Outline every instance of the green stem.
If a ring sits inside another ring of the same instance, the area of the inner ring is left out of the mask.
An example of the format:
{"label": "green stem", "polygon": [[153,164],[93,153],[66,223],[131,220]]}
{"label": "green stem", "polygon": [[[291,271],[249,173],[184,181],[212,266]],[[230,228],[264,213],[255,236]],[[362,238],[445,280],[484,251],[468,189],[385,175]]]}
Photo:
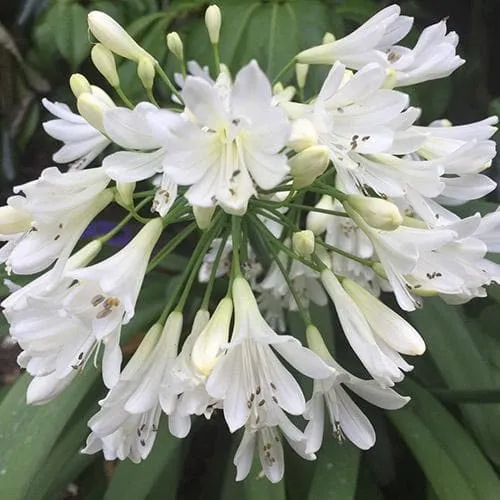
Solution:
{"label": "green stem", "polygon": [[212,267],[208,283],[203,297],[202,302],[200,309],[208,310],[209,303],[211,296],[216,277],[216,275],[220,260],[225,248],[226,243],[229,236],[229,232],[226,232],[222,237],[220,246],[218,250],[214,261]]}
{"label": "green stem", "polygon": [[151,89],[146,89],[147,94],[148,98],[152,104],[153,104],[158,107],[160,107],[155,97],[154,98],[153,90]]}
{"label": "green stem", "polygon": [[182,97],[171,81],[167,75],[158,63],[155,66],[156,71],[160,77],[164,82],[173,94],[178,98],[181,103],[183,103],[183,101]]}
{"label": "green stem", "polygon": [[135,108],[134,107],[134,104],[130,101],[123,91],[120,86],[116,86],[118,87],[114,87],[114,91],[115,90],[117,94],[124,103],[125,105],[131,109]]}
{"label": "green stem", "polygon": [[167,245],[158,252],[155,256],[150,262],[147,271],[148,273],[158,266],[159,263],[170,253],[188,236],[197,228],[197,224],[193,222],[185,228],[179,233],[171,239]]}
{"label": "green stem", "polygon": [[212,44],[213,55],[214,59],[214,64],[216,75],[217,77],[220,73],[220,61],[219,48],[218,44]]}
{"label": "green stem", "polygon": [[232,266],[230,280],[230,290],[235,277],[241,274],[240,252],[241,242],[241,217],[234,215],[231,218],[231,230],[233,251],[232,254]]}
{"label": "green stem", "polygon": [[[132,213],[130,213],[125,217],[111,230],[107,233],[96,239],[104,244],[117,234],[130,220],[134,217]],[[151,201],[152,197],[149,197],[140,202],[135,209],[139,210],[146,204]]]}
{"label": "green stem", "polygon": [[285,73],[292,67],[296,64],[295,57],[292,59],[281,69],[273,80],[272,85],[274,86],[279,80],[283,75]]}
{"label": "green stem", "polygon": [[321,194],[329,194],[333,198],[337,199],[342,202],[347,200],[348,196],[347,194],[337,189],[322,182],[317,183],[319,182],[315,181],[309,188],[310,191],[317,192]]}
{"label": "green stem", "polygon": [[[194,250],[193,254],[191,257],[187,268],[183,274],[183,281],[186,282],[181,296],[176,307],[176,311],[182,312],[199,269],[208,250],[213,241],[219,234],[223,226],[224,218],[221,211],[219,215],[212,225],[203,234]],[[186,275],[188,279],[184,279]]]}
{"label": "green stem", "polygon": [[317,237],[315,241],[326,249],[332,251],[352,260],[356,261],[366,266],[371,267],[377,262],[370,259],[365,259],[352,254],[334,246],[328,244],[324,242],[321,238]]}
{"label": "green stem", "polygon": [[347,213],[343,212],[330,210],[326,209],[317,208],[313,206],[304,205],[292,203],[280,202],[272,202],[265,200],[252,200],[252,204],[253,203],[258,206],[262,206],[268,208],[282,207],[286,207],[295,208],[306,211],[312,211],[336,216],[345,217],[350,217]]}

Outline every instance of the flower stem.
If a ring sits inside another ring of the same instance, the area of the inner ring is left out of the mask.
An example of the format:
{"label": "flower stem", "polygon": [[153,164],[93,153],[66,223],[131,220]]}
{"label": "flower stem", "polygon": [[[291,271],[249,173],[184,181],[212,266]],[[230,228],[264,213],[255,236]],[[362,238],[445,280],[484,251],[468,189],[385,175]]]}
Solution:
{"label": "flower stem", "polygon": [[178,91],[175,87],[170,79],[158,63],[155,66],[156,71],[160,77],[164,82],[170,90],[179,100],[182,104],[183,100],[182,97]]}
{"label": "flower stem", "polygon": [[294,66],[296,62],[294,57],[281,69],[273,80],[272,85],[276,84],[283,75],[285,73],[293,66]]}
{"label": "flower stem", "polygon": [[[111,230],[102,236],[96,239],[104,244],[117,234],[130,220],[134,217],[132,213],[130,213],[125,217]],[[139,210],[153,199],[151,196],[141,201],[137,206],[136,209]]]}
{"label": "flower stem", "polygon": [[117,86],[113,88],[117,94],[124,103],[125,105],[131,109],[135,108],[134,107],[134,105],[128,98],[125,94],[120,86]]}
{"label": "flower stem", "polygon": [[235,277],[241,274],[240,252],[241,242],[241,217],[239,216],[233,215],[231,219],[231,230],[233,250],[230,288]]}

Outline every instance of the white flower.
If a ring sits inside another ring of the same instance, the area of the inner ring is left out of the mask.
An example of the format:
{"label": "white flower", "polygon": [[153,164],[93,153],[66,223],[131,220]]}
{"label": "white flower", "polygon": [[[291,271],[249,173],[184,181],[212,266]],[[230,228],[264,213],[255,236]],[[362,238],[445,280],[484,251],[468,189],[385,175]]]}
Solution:
{"label": "white flower", "polygon": [[371,62],[375,62],[385,66],[387,62],[384,51],[403,38],[410,30],[413,23],[413,18],[400,15],[400,7],[396,5],[391,5],[380,11],[353,32],[341,39],[305,50],[297,56],[297,62],[312,64],[331,64],[335,61],[340,61],[349,67],[358,69]]}
{"label": "white flower", "polygon": [[162,171],[162,164],[165,154],[164,146],[168,136],[170,126],[180,118],[177,114],[164,110],[160,110],[150,103],[141,102],[132,110],[127,108],[117,107],[104,112],[103,121],[104,129],[111,140],[123,148],[134,151],[120,151],[106,157],[103,162],[103,168],[112,179],[124,182],[133,182],[147,179]]}
{"label": "white flower", "polygon": [[[67,275],[79,281],[71,289],[64,301],[64,307],[74,315],[81,318],[98,341],[118,346],[118,342],[122,324],[127,324],[134,315],[135,305],[144,277],[151,252],[162,231],[162,224],[160,219],[154,219],[146,224],[130,243],[111,257],[94,265],[69,271]],[[121,352],[119,347],[109,352],[109,356],[104,355],[103,364],[103,377],[107,387],[112,387],[117,381],[121,360]]]}
{"label": "white flower", "polygon": [[[396,349],[385,342],[391,334],[385,334],[381,336],[379,328],[374,329],[365,316],[360,308],[344,289],[331,271],[326,270],[321,273],[322,282],[336,309],[342,327],[347,339],[354,351],[369,373],[383,386],[392,386],[396,382],[401,381],[404,377],[403,371],[408,371],[413,368],[401,357]],[[400,334],[398,338],[404,335]]]}
{"label": "white flower", "polygon": [[[214,239],[210,248],[206,255],[204,257],[203,262],[199,269],[198,278],[201,283],[208,283],[216,257],[223,239],[219,238]],[[228,274],[231,268],[232,246],[232,241],[230,236],[225,242],[220,259],[218,263],[217,269],[215,272],[215,277],[218,278]]]}
{"label": "white flower", "polygon": [[[100,403],[101,409],[88,421],[92,432],[87,441],[87,446],[82,452],[91,453],[102,449],[106,458],[110,457],[123,459],[128,458],[136,462],[147,457],[155,440],[160,414],[160,384],[168,377],[177,354],[177,347],[182,327],[182,314],[174,311],[168,317],[164,327],[156,324],[151,328],[122,372],[118,381]],[[173,412],[177,398],[174,393],[172,402],[168,406],[168,415]]]}
{"label": "white flower", "polygon": [[248,422],[257,426],[278,426],[282,409],[294,415],[301,415],[305,408],[305,400],[299,385],[273,352],[277,352],[282,356],[295,368],[308,376],[319,378],[328,376],[329,371],[319,358],[292,337],[284,335],[277,335],[264,320],[259,311],[255,298],[249,285],[243,277],[237,276],[234,281],[232,290],[235,310],[235,320],[231,341],[227,347],[227,351],[217,363],[207,381],[207,392],[212,396],[223,401],[224,416],[231,432],[243,426]]}
{"label": "white flower", "polygon": [[305,430],[308,442],[307,451],[313,453],[320,449],[323,440],[324,426],[324,410],[326,406],[334,434],[341,440],[344,435],[358,447],[364,450],[371,448],[375,443],[375,430],[368,419],[350,397],[343,385],[370,403],[385,409],[399,409],[407,403],[410,398],[401,396],[391,388],[383,387],[374,380],[364,380],[354,376],[344,369],[332,358],[315,327],[310,326],[307,331],[308,339],[313,336],[317,351],[333,371],[329,378],[314,381],[314,390],[312,398],[307,404],[307,408],[304,416],[309,422]]}
{"label": "white flower", "polygon": [[290,421],[282,411],[277,411],[279,424],[275,426],[246,426],[242,439],[234,457],[233,462],[237,469],[236,481],[240,481],[246,478],[252,466],[255,449],[257,449],[261,466],[266,477],[273,483],[279,482],[283,477],[285,467],[283,449],[281,441],[281,436],[283,436],[294,450],[303,458],[307,460],[313,460],[317,457],[311,453],[306,453],[306,438],[302,432],[294,425]]}
{"label": "white flower", "polygon": [[43,123],[44,130],[52,137],[65,143],[52,157],[54,162],[59,163],[70,163],[75,162],[70,166],[75,169],[83,169],[95,159],[110,143],[109,139],[98,130],[91,125],[80,115],[72,112],[66,104],[55,102],[54,103],[45,98],[41,100],[45,108],[58,118]]}
{"label": "white flower", "polygon": [[458,35],[454,32],[447,33],[446,19],[439,22],[424,29],[413,49],[400,46],[392,46],[386,50],[387,61],[396,78],[395,86],[406,86],[449,76],[453,71],[466,62],[456,54],[456,47],[458,43]]}
{"label": "white flower", "polygon": [[155,194],[151,207],[151,211],[156,212],[162,217],[166,215],[172,206],[177,196],[177,190],[178,188],[176,183],[172,181],[172,180],[165,172],[162,176],[160,185]]}
{"label": "white flower", "polygon": [[223,72],[214,86],[200,77],[187,77],[182,92],[182,97],[195,122],[186,118],[183,123],[172,127],[164,162],[164,171],[178,184],[191,186],[185,194],[191,204],[207,207],[219,204],[229,213],[243,214],[246,210],[248,200],[255,192],[253,181],[262,188],[269,189],[277,185],[288,172],[285,155],[280,153],[288,138],[289,128],[285,113],[281,109],[271,106],[272,92],[268,79],[254,61],[239,71],[232,88],[226,81],[228,76]]}
{"label": "white flower", "polygon": [[400,15],[400,6],[392,5],[380,11],[353,32],[341,39],[308,49],[298,54],[297,61],[301,63],[316,64],[332,64],[338,60],[350,68],[359,69],[370,63],[376,63],[388,71],[388,80],[395,86],[405,86],[448,76],[465,61],[455,54],[459,36],[454,32],[446,33],[446,21],[444,20],[426,28],[422,33],[413,49],[395,44],[407,35],[413,25],[413,18]]}
{"label": "white flower", "polygon": [[55,261],[58,271],[62,271],[66,261],[81,235],[93,218],[109,204],[113,197],[112,192],[105,189],[110,180],[101,168],[62,173],[54,166],[43,171],[39,179],[14,187],[14,193],[23,192],[25,196],[13,196],[8,199],[8,204],[15,209],[29,213],[32,219],[32,226],[28,232],[5,237],[10,242],[1,249],[0,261],[5,261],[8,267],[16,274],[31,274],[44,270]]}

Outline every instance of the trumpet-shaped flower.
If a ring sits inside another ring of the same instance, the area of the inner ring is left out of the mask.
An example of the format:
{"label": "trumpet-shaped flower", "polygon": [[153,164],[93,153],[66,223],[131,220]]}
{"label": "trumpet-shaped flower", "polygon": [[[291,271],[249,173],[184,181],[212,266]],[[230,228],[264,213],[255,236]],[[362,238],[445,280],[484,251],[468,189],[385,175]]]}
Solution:
{"label": "trumpet-shaped flower", "polygon": [[255,61],[242,68],[237,75],[233,85],[227,82],[228,76],[223,72],[214,86],[199,77],[188,76],[183,87],[182,96],[191,116],[172,128],[164,163],[164,170],[177,184],[190,186],[185,195],[191,204],[206,207],[218,205],[230,213],[243,214],[246,210],[249,198],[255,193],[254,182],[262,188],[269,189],[277,185],[288,172],[286,156],[280,152],[288,141],[289,125],[284,112],[280,108],[271,106],[272,92],[270,83]]}
{"label": "trumpet-shaped flower", "polygon": [[305,408],[305,401],[300,387],[289,371],[285,368],[273,352],[276,351],[298,370],[308,376],[319,378],[329,376],[329,370],[320,359],[291,336],[276,334],[261,316],[256,300],[248,283],[242,276],[235,278],[233,285],[233,296],[235,311],[235,319],[233,333],[225,355],[220,358],[208,379],[206,387],[209,394],[223,402],[224,415],[230,431],[233,432],[250,421],[257,425],[272,427],[279,424],[281,409],[296,415],[302,414]]}

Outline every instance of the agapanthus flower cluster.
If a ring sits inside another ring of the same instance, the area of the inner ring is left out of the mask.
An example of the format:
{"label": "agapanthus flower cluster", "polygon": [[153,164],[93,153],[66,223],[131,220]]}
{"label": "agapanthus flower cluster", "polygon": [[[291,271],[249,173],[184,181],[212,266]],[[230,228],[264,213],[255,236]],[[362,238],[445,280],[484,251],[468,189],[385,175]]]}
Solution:
{"label": "agapanthus flower cluster", "polygon": [[[400,308],[410,312],[421,305],[423,297],[438,295],[453,305],[486,295],[486,285],[500,281],[500,267],[487,259],[487,252],[500,252],[500,212],[460,218],[448,207],[483,197],[496,186],[483,172],[493,161],[496,117],[456,127],[444,119],[425,126],[416,124],[420,114],[402,87],[447,76],[465,62],[456,54],[457,34],[448,31],[444,20],[424,29],[413,49],[399,45],[414,23],[394,4],[379,12],[354,32],[338,40],[327,34],[324,43],[300,52],[280,75],[295,66],[298,92],[267,76],[254,59],[233,74],[219,59],[221,13],[217,6],[208,7],[205,18],[214,59],[210,69],[184,59],[183,43],[177,32],[167,35],[168,47],[178,60],[180,72],[171,80],[154,57],[138,45],[110,16],[94,10],[87,19],[94,41],[92,59],[118,99],[77,73],[69,79],[77,108],[44,99],[42,104],[56,117],[43,124],[47,133],[64,144],[52,157],[59,166],[46,168],[38,179],[16,187],[0,213],[0,260],[13,275],[40,274],[1,303],[13,338],[22,350],[18,362],[33,377],[27,392],[28,403],[42,404],[58,396],[92,360],[100,365],[108,393],[89,422],[91,432],[83,453],[103,452],[106,459],[144,460],[152,449],[162,414],[166,414],[171,434],[183,438],[189,433],[193,417],[222,412],[230,432],[241,432],[241,441],[234,459],[237,481],[247,476],[257,453],[265,476],[276,483],[284,474],[283,439],[305,460],[313,460],[324,439],[348,439],[363,450],[375,445],[375,429],[351,397],[352,393],[381,408],[397,410],[409,400],[393,389],[412,368],[411,358],[425,352],[424,339],[403,317],[380,300],[381,291],[393,293]],[[165,307],[130,358],[124,361],[120,344],[122,327],[133,319],[138,298],[151,272],[183,242],[196,242]],[[335,309],[346,338],[366,373],[364,378],[353,375],[337,362],[309,311],[311,304]],[[148,101],[131,103],[121,87],[115,57],[134,61]],[[113,202],[125,211],[124,219],[107,234],[79,245],[85,229]],[[131,220],[143,226],[131,241],[111,257],[100,257],[103,245]],[[315,63],[331,66],[318,95],[303,98],[308,68]],[[194,320],[186,313],[195,280],[207,285]],[[289,333],[289,311],[296,311],[304,321],[305,345]],[[156,99],[159,83],[164,83],[171,99],[161,107]],[[296,378],[297,372],[312,380],[313,394],[306,394]],[[216,279],[227,285],[225,297],[213,292]],[[325,408],[330,430],[324,438]]]}

